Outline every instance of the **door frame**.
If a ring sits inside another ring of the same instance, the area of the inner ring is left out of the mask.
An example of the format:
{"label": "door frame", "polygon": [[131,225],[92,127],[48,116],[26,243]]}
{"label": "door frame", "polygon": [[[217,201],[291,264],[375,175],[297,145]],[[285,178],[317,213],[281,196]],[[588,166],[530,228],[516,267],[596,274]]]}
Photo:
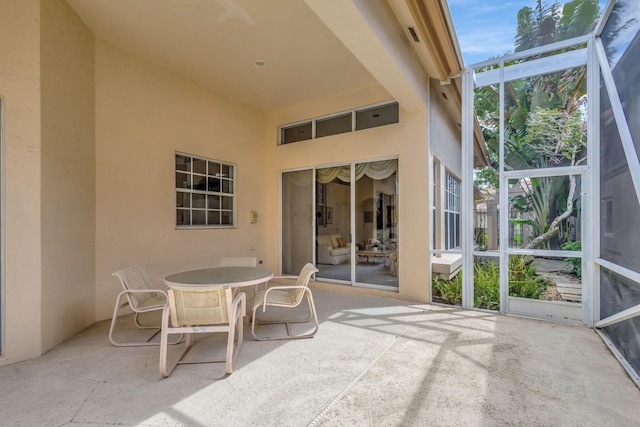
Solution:
{"label": "door frame", "polygon": [[[279,216],[281,225],[284,218],[282,203],[283,198],[282,181],[283,173],[308,170],[312,171],[312,189],[313,193],[312,200],[312,212],[315,212],[316,206],[316,190],[317,186],[316,173],[318,169],[343,166],[349,166],[351,183],[355,182],[355,165],[363,163],[368,163],[387,160],[395,160],[399,162],[399,156],[395,155],[358,160],[346,161],[311,166],[307,167],[285,169],[280,171],[279,188]],[[356,282],[356,246],[351,244],[350,280],[342,280],[323,278],[318,277],[314,274],[314,280],[332,283],[336,283],[356,287],[375,289],[399,292],[400,281],[398,271],[398,286],[388,286]],[[355,197],[356,199],[355,186],[350,184],[350,197],[349,201],[350,205],[350,233],[349,240],[353,243],[356,220]],[[280,229],[278,239],[278,252],[279,260],[278,264],[281,273],[283,270],[283,249],[282,229]],[[313,263],[316,264],[315,236],[316,224],[316,217],[315,213],[312,217],[311,225],[314,234],[314,238],[311,243],[314,256]],[[399,219],[398,212],[399,206],[396,204],[396,218]],[[398,219],[398,231],[401,226]],[[398,258],[400,254],[400,250],[398,247]]]}
{"label": "door frame", "polygon": [[[472,309],[474,305],[474,285],[473,280],[474,256],[486,256],[498,258],[500,267],[500,313],[513,314],[571,323],[593,326],[594,320],[594,231],[597,200],[594,182],[593,170],[599,160],[597,155],[599,122],[598,65],[594,47],[595,38],[592,34],[469,65],[462,73],[463,102],[462,109],[463,174],[462,179],[462,209],[463,213],[462,236],[462,308]],[[581,229],[582,251],[552,250],[526,250],[509,248],[509,232],[501,232],[499,238],[499,250],[492,253],[474,251],[473,148],[473,136],[475,121],[473,100],[475,88],[491,84],[499,84],[500,102],[499,108],[500,122],[500,139],[499,202],[503,207],[499,213],[499,230],[509,230],[509,209],[504,208],[508,202],[508,180],[516,178],[573,175],[581,176],[582,209]],[[560,71],[579,66],[587,66],[587,114],[587,164],[582,166],[516,171],[506,171],[504,163],[504,100],[505,82],[528,77]],[[525,255],[582,257],[582,302],[578,304],[554,301],[531,300],[509,296],[508,263],[509,255]],[[554,55],[551,52],[587,44],[586,47]],[[513,65],[513,61],[536,56],[542,57]]]}

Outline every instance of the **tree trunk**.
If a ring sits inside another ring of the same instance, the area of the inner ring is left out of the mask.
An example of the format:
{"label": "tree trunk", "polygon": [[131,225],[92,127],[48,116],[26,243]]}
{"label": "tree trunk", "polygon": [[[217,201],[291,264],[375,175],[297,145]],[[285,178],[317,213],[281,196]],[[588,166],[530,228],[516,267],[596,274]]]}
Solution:
{"label": "tree trunk", "polygon": [[560,215],[555,218],[550,225],[548,230],[546,232],[530,241],[525,247],[525,249],[531,249],[536,247],[545,241],[549,239],[558,232],[560,222],[568,218],[572,214],[574,205],[573,198],[575,193],[576,183],[576,179],[574,175],[570,175],[570,185],[567,200],[566,210]]}

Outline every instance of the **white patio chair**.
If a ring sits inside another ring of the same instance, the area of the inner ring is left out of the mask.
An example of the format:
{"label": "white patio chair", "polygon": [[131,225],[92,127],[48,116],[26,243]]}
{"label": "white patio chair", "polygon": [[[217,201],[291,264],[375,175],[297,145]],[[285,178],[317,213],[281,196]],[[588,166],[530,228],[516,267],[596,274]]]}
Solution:
{"label": "white patio chair", "polygon": [[[223,287],[176,287],[167,289],[168,299],[163,311],[159,367],[162,377],[168,377],[178,364],[207,363],[225,362],[226,373],[231,374],[243,341],[243,318],[246,308],[246,297],[244,292],[240,292],[233,298],[231,289],[227,286]],[[228,333],[225,359],[182,361],[185,355],[194,341],[193,334],[200,333],[214,333],[217,332]],[[184,346],[175,361],[167,365],[167,353],[168,335],[173,333],[186,334]]]}
{"label": "white patio chair", "polygon": [[[311,291],[308,287],[309,280],[313,274],[319,271],[313,264],[307,263],[302,269],[299,276],[278,276],[273,279],[296,279],[295,285],[277,285],[273,286],[273,280],[270,282],[271,286],[265,290],[258,292],[252,311],[252,335],[258,340],[268,340],[310,338],[317,333],[319,326],[317,315]],[[297,307],[302,301],[306,295],[310,313],[308,317],[302,320],[294,320],[258,321],[256,315],[258,308],[262,307],[262,312],[265,313],[268,306],[276,307],[293,308]],[[270,337],[256,335],[255,330],[256,323],[260,325],[273,324],[284,324],[286,328],[287,334],[285,335]],[[307,334],[297,335],[292,334],[290,328],[290,324],[295,323],[308,323],[313,318],[315,322],[315,326],[313,331]]]}
{"label": "white patio chair", "polygon": [[[120,280],[123,290],[118,295],[115,305],[109,333],[109,339],[112,345],[120,347],[160,345],[158,342],[150,342],[161,330],[159,326],[145,326],[140,323],[139,318],[141,314],[162,310],[167,300],[167,295],[163,289],[153,288],[151,281],[143,267],[136,265],[111,273]],[[115,341],[114,334],[119,311],[128,306],[135,312],[134,321],[136,325],[139,329],[151,329],[156,331],[151,336],[144,341],[124,342]],[[170,342],[170,344],[176,344],[182,339],[182,335],[175,341]]]}

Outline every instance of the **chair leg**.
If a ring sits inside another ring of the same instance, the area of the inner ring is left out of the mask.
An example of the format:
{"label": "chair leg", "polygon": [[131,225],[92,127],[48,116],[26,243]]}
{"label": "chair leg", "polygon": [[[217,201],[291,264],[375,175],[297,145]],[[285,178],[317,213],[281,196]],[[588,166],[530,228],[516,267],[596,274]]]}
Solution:
{"label": "chair leg", "polygon": [[[275,321],[257,322],[256,313],[258,308],[262,305],[255,305],[252,314],[252,328],[251,330],[252,334],[256,340],[274,340],[295,339],[312,338],[317,332],[319,328],[319,324],[311,291],[306,289],[307,300],[310,312],[308,317],[304,320],[290,321]],[[281,324],[285,325],[287,334],[282,336],[268,337],[264,336],[260,336],[255,333],[255,328],[256,322],[260,325],[277,324]],[[305,323],[309,322],[313,318],[315,322],[315,326],[313,331],[307,334],[299,335],[292,335],[290,329],[290,324],[301,323]]]}
{"label": "chair leg", "polygon": [[[113,346],[122,347],[147,346],[158,346],[159,342],[149,342],[161,332],[161,328],[150,326],[142,326],[138,320],[138,316],[140,313],[136,312],[134,318],[134,322],[139,329],[151,329],[156,331],[144,341],[126,342],[120,342],[115,339],[114,334],[118,318],[118,314],[120,309],[128,305],[128,303],[120,303],[126,291],[122,291],[117,297],[108,336],[109,340]],[[169,345],[174,345],[180,343],[184,337],[181,333],[175,341],[168,342]]]}
{"label": "chair leg", "polygon": [[166,378],[170,375],[189,349],[193,341],[193,334],[189,333],[184,334],[180,334],[180,338],[186,335],[184,345],[178,355],[171,364],[167,365],[167,361],[168,345],[171,343],[168,341],[169,331],[169,310],[167,306],[163,310],[161,328],[160,352],[159,363],[159,370],[161,375]]}
{"label": "chair leg", "polygon": [[[112,345],[119,347],[146,346],[155,345],[159,345],[156,343],[148,342],[152,339],[160,332],[160,328],[143,327],[146,329],[157,329],[154,333],[144,341],[132,342],[120,342],[115,340],[114,333],[118,318],[118,313],[121,308],[129,304],[120,302],[125,292],[121,292],[118,296],[116,300],[108,337]],[[137,314],[136,312],[135,322],[138,327]]]}
{"label": "chair leg", "polygon": [[225,370],[227,374],[231,374],[233,370],[234,358],[235,354],[238,354],[234,350],[235,333],[237,328],[235,327],[229,330],[227,339],[227,343],[225,363]]}

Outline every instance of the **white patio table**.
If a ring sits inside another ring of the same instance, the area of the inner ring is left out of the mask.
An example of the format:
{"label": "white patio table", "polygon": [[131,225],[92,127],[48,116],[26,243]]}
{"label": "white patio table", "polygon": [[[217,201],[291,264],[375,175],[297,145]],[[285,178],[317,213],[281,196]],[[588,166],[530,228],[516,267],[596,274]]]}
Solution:
{"label": "white patio table", "polygon": [[227,266],[223,267],[214,267],[191,270],[175,273],[165,277],[164,281],[167,286],[228,286],[233,288],[257,285],[268,281],[275,275],[272,271],[263,267]]}

